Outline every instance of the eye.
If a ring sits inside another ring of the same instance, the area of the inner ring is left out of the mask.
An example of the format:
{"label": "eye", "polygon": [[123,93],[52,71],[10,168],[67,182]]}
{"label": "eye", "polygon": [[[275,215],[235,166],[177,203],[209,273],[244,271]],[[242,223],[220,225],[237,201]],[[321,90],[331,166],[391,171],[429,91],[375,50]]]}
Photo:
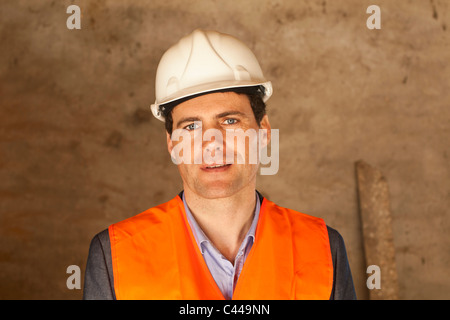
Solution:
{"label": "eye", "polygon": [[192,123],[188,125],[183,128],[187,130],[190,131],[191,131],[199,128],[199,124],[195,123]]}
{"label": "eye", "polygon": [[237,119],[229,118],[231,119],[226,119],[224,122],[224,124],[229,125],[235,124],[239,121]]}

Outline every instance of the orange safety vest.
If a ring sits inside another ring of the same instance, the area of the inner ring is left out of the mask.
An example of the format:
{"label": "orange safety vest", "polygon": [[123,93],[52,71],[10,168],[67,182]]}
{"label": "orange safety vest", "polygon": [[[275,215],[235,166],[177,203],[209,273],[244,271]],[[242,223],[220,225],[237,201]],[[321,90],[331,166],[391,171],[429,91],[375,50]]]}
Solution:
{"label": "orange safety vest", "polygon": [[[205,262],[188,223],[182,199],[177,196],[167,202],[109,227],[115,292],[117,299],[181,299],[185,300],[204,299],[224,299]],[[233,294],[233,299],[257,300],[280,299],[330,299],[333,280],[333,268],[327,228],[323,220],[281,207],[264,198],[260,210],[260,214],[253,246],[245,262]]]}

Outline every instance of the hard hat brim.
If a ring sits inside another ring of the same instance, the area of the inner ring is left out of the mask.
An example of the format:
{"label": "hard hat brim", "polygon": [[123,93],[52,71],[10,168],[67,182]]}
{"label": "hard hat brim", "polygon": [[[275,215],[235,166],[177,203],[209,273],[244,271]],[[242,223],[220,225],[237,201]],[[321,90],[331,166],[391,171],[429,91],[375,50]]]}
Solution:
{"label": "hard hat brim", "polygon": [[206,93],[224,89],[240,88],[244,87],[261,86],[265,88],[264,92],[263,101],[265,102],[269,99],[272,94],[272,85],[270,81],[254,81],[250,80],[246,81],[240,80],[236,80],[234,81],[221,81],[199,85],[183,89],[177,92],[176,95],[170,96],[165,99],[161,101],[155,101],[155,103],[151,105],[151,110],[154,116],[160,121],[165,122],[165,120],[160,109],[160,106],[166,104],[174,102],[178,100],[189,98],[191,96],[196,96],[203,93]]}

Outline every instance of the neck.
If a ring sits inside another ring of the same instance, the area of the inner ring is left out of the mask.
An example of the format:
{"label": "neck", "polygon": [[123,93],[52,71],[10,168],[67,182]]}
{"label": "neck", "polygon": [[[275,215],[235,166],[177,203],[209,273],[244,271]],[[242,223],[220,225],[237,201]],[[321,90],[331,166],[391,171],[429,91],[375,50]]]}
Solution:
{"label": "neck", "polygon": [[254,186],[250,186],[228,197],[223,198],[211,199],[203,198],[185,186],[184,190],[186,202],[192,214],[202,230],[215,246],[229,261],[233,263],[240,246],[250,228],[253,219],[256,202],[256,194]]}

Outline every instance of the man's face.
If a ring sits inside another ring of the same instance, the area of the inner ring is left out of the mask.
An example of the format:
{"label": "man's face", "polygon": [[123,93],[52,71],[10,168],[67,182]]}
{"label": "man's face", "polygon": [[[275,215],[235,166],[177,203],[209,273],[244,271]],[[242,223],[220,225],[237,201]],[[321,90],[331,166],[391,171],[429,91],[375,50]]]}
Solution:
{"label": "man's face", "polygon": [[[168,150],[171,155],[181,141],[172,140],[177,129],[185,129],[190,138],[191,152],[190,160],[177,165],[183,182],[184,188],[194,192],[201,197],[210,199],[228,197],[249,186],[256,187],[256,176],[259,165],[254,161],[249,161],[250,153],[255,150],[250,150],[250,139],[239,147],[233,138],[227,145],[227,130],[239,130],[236,132],[256,132],[256,139],[260,138],[258,134],[258,129],[267,129],[267,134],[262,137],[261,146],[267,145],[270,138],[270,126],[267,116],[264,116],[259,127],[254,115],[247,95],[232,92],[212,93],[188,100],[176,106],[172,112],[173,126],[174,131],[172,137],[167,133]],[[213,136],[205,136],[213,131]]]}

